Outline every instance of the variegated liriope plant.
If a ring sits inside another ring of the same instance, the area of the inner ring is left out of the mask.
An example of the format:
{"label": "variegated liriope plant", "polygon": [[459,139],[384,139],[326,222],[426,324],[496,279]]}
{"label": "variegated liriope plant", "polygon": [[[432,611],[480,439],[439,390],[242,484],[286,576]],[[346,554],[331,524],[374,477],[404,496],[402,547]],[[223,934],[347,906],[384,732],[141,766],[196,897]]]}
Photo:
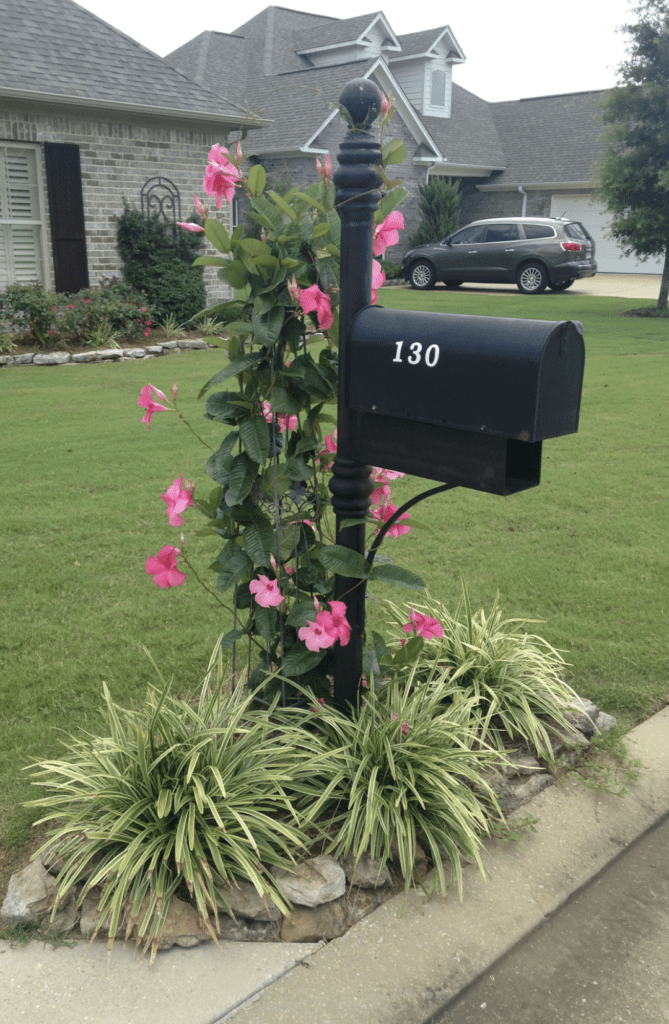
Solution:
{"label": "variegated liriope plant", "polygon": [[[335,644],[350,641],[343,602],[334,600],[334,573],[349,577],[354,587],[363,579],[386,579],[422,589],[418,575],[380,561],[371,571],[363,557],[335,544],[327,478],[336,448],[337,352],[340,224],[329,156],[318,167],[321,181],[280,194],[268,187],[265,169],[258,163],[244,177],[239,143],[234,156],[217,144],[211,150],[202,187],[219,208],[242,188],[249,199],[249,218],[259,229],[259,239],[239,225],[232,233],[194,196],[203,224],[183,224],[187,230],[202,231],[220,255],[200,256],[195,263],[217,267],[219,275],[235,290],[235,298],[205,311],[225,327],[226,337],[212,336],[206,340],[227,350],[228,363],[203,386],[199,397],[206,397],[206,417],[222,424],[221,446],[210,454],[206,469],[216,485],[207,499],[177,478],[163,496],[172,526],[181,526],[181,512],[192,504],[209,519],[204,531],[223,541],[214,563],[218,590],[232,614],[234,627],[219,638],[221,652],[234,645],[233,678],[241,671],[253,691],[270,702],[277,687],[281,687],[283,704],[289,697],[293,678],[327,698]],[[376,257],[397,241],[404,217],[395,209],[407,193],[381,169],[385,187],[376,217],[373,246]],[[187,576],[177,566],[177,557],[195,571],[183,547],[167,546],[145,567],[162,588],[182,584]],[[371,536],[396,510],[390,499],[390,481],[400,475],[377,468],[370,524]],[[148,384],[139,396],[148,426],[153,413],[170,408],[178,413],[176,387],[171,400]],[[400,141],[381,142],[385,164],[402,161],[405,149]],[[385,277],[379,262],[373,262],[372,303]],[[386,129],[393,112],[386,102],[381,119],[381,132]],[[392,537],[408,532],[408,525],[397,522],[390,531]]]}

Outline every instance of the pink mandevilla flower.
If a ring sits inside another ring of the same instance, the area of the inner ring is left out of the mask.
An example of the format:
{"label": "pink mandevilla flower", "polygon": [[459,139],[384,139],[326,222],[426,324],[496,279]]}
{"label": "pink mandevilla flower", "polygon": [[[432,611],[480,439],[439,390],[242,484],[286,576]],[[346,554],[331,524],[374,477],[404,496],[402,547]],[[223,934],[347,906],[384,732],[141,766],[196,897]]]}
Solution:
{"label": "pink mandevilla flower", "polygon": [[165,395],[160,390],[149,384],[142,388],[138,400],[138,405],[147,410],[140,422],[147,424],[147,428],[150,429],[151,418],[154,413],[162,411],[169,411],[167,407],[154,401],[151,396],[151,392],[164,401],[168,401]]}
{"label": "pink mandevilla flower", "polygon": [[188,231],[195,233],[200,233],[204,231],[204,228],[201,226],[192,222],[177,222],[177,226],[179,226]]}
{"label": "pink mandevilla flower", "polygon": [[381,224],[377,225],[374,230],[373,243],[373,252],[374,256],[379,256],[383,254],[388,247],[398,244],[399,240],[399,230],[404,229],[404,219],[403,214],[399,211],[395,210],[390,213]]}
{"label": "pink mandevilla flower", "polygon": [[255,599],[258,605],[262,607],[272,607],[280,605],[284,599],[279,590],[277,580],[271,580],[266,576],[262,574],[258,574],[258,579],[250,581],[249,588],[250,592],[255,595]]}
{"label": "pink mandevilla flower", "polygon": [[214,144],[209,153],[208,162],[203,181],[203,188],[206,194],[216,199],[216,208],[221,209],[223,197],[229,204],[233,200],[237,184],[240,178],[240,172],[228,159],[229,151],[218,144]]}
{"label": "pink mandevilla flower", "polygon": [[325,183],[329,186],[332,174],[332,166],[329,153],[327,153],[323,164],[321,164],[318,157],[316,157],[317,170],[319,175]]}
{"label": "pink mandevilla flower", "polygon": [[344,602],[334,600],[330,602],[330,611],[325,610],[319,613],[316,622],[323,626],[328,634],[339,640],[342,646],[346,646],[349,643],[351,628],[346,618],[346,606]]}
{"label": "pink mandevilla flower", "polygon": [[[332,435],[326,435],[324,439],[324,447],[319,454],[322,457],[333,455],[337,453],[337,430],[336,428]],[[330,458],[328,461],[332,461]]]}
{"label": "pink mandevilla flower", "polygon": [[235,162],[238,169],[240,167],[243,159],[243,156],[240,141],[238,140],[236,144],[235,158]]}
{"label": "pink mandevilla flower", "polygon": [[179,549],[172,546],[165,546],[158,552],[157,556],[150,556],[146,561],[145,566],[147,574],[153,576],[153,582],[161,588],[166,588],[183,585],[187,575],[179,571],[176,566],[176,555],[180,553]]}
{"label": "pink mandevilla flower", "polygon": [[296,430],[298,425],[298,417],[294,414],[274,414],[268,401],[263,401],[263,416],[268,423],[272,423],[274,415],[276,415],[276,419],[282,433],[287,430]]}
{"label": "pink mandevilla flower", "polygon": [[388,483],[384,483],[379,487],[370,495],[370,502],[372,505],[379,504],[385,504],[390,501],[391,493],[390,487]]}
{"label": "pink mandevilla flower", "polygon": [[320,612],[316,617],[316,622],[308,621],[306,625],[300,628],[298,632],[299,639],[304,641],[308,649],[314,652],[334,645],[336,638],[332,636],[326,631],[322,621],[318,621],[324,613]]}
{"label": "pink mandevilla flower", "polygon": [[384,283],[386,278],[385,274],[377,260],[372,260],[372,276],[371,299],[371,305],[376,304],[378,299],[378,289],[381,288]]}
{"label": "pink mandevilla flower", "polygon": [[384,481],[392,482],[405,476],[403,472],[388,470],[378,467],[374,467],[372,473],[372,479],[376,482],[386,482]]}
{"label": "pink mandevilla flower", "polygon": [[[385,524],[397,511],[397,507],[390,502],[387,502],[379,508],[371,512],[372,516],[380,522]],[[396,538],[409,532],[411,528],[400,521],[409,518],[409,513],[405,511],[388,531],[388,535]],[[380,527],[376,532],[380,533]]]}
{"label": "pink mandevilla flower", "polygon": [[[409,731],[409,723],[403,720],[401,722],[401,734],[406,735]],[[394,722],[398,719],[398,713],[391,713],[391,721]]]}
{"label": "pink mandevilla flower", "polygon": [[328,295],[322,292],[318,285],[314,284],[310,288],[301,290],[298,300],[304,313],[317,312],[318,325],[321,329],[326,330],[332,326],[334,318],[332,312],[330,299]]}
{"label": "pink mandevilla flower", "polygon": [[382,91],[382,97],[381,116],[383,117],[387,115],[391,109],[392,104],[391,100],[388,99]]}
{"label": "pink mandevilla flower", "polygon": [[409,633],[415,632],[415,634],[429,640],[433,638],[440,639],[443,637],[443,627],[436,619],[415,611],[411,606],[409,621],[402,627],[404,632]]}
{"label": "pink mandevilla flower", "polygon": [[191,490],[182,488],[183,475],[173,481],[173,482],[161,496],[167,505],[167,512],[168,520],[171,526],[178,527],[182,525],[183,521],[181,514],[184,510],[192,504],[192,495]]}

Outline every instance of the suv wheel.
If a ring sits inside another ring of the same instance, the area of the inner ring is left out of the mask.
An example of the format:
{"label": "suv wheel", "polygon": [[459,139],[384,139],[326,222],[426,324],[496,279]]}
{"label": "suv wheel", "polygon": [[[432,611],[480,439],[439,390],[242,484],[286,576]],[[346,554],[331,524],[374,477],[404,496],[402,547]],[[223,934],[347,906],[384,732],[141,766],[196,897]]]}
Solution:
{"label": "suv wheel", "polygon": [[544,291],[548,284],[548,278],[545,269],[541,264],[535,263],[528,263],[521,268],[517,275],[516,280],[517,286],[520,292],[526,294],[538,294]]}
{"label": "suv wheel", "polygon": [[432,265],[426,261],[418,261],[412,265],[410,272],[410,283],[412,288],[420,290],[428,290],[434,288],[436,280],[436,274]]}
{"label": "suv wheel", "polygon": [[570,280],[564,281],[560,283],[552,284],[549,287],[554,291],[560,292],[565,290],[571,287],[574,283],[575,278]]}

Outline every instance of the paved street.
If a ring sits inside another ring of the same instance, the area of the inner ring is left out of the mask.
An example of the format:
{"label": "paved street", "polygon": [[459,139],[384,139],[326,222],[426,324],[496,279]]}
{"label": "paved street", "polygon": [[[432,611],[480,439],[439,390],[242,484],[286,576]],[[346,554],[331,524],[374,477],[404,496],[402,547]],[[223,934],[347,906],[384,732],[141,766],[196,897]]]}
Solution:
{"label": "paved street", "polygon": [[669,1021],[669,816],[625,852],[551,918],[490,969],[449,1008],[429,1018],[429,1024],[617,1024],[652,1024]]}

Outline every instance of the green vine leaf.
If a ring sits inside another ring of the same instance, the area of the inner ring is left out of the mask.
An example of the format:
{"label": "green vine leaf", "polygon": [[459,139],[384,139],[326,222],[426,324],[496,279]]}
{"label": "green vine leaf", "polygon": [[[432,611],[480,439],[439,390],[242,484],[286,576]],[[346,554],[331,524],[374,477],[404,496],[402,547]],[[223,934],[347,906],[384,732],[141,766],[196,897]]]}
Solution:
{"label": "green vine leaf", "polygon": [[233,459],[228,478],[228,490],[225,499],[227,505],[241,504],[251,491],[258,473],[259,466],[256,462],[252,461],[246,453],[242,452]]}
{"label": "green vine leaf", "polygon": [[291,649],[284,659],[282,667],[282,672],[285,676],[292,677],[303,674],[313,669],[322,661],[326,654],[326,651],[321,651],[311,652],[305,647],[301,649]]}
{"label": "green vine leaf", "polygon": [[218,574],[217,585],[219,591],[223,592],[242,580],[245,576],[253,572],[253,564],[246,554],[234,541],[230,541],[219,555],[217,561],[222,567],[222,571]]}
{"label": "green vine leaf", "polygon": [[270,442],[269,425],[261,414],[255,414],[239,422],[239,434],[243,445],[251,459],[256,463],[263,465],[269,456]]}
{"label": "green vine leaf", "polygon": [[426,584],[420,575],[404,568],[393,564],[382,563],[374,565],[369,576],[370,580],[387,583],[408,589],[422,591],[426,589]]}
{"label": "green vine leaf", "polygon": [[206,218],[204,226],[204,232],[206,237],[217,250],[227,254],[231,252],[231,242],[227,231],[222,223],[216,219],[212,218]]}
{"label": "green vine leaf", "polygon": [[248,186],[250,194],[255,197],[261,196],[265,189],[267,177],[264,167],[260,164],[256,164],[251,168],[247,177]]}
{"label": "green vine leaf", "polygon": [[224,277],[227,282],[232,287],[238,290],[244,288],[248,282],[249,278],[249,273],[247,268],[241,260],[235,259],[226,267],[222,271]]}
{"label": "green vine leaf", "polygon": [[319,553],[319,561],[324,567],[337,574],[342,576],[360,579],[368,579],[370,568],[364,556],[341,545],[322,546]]}

